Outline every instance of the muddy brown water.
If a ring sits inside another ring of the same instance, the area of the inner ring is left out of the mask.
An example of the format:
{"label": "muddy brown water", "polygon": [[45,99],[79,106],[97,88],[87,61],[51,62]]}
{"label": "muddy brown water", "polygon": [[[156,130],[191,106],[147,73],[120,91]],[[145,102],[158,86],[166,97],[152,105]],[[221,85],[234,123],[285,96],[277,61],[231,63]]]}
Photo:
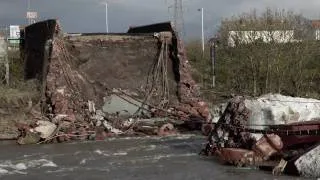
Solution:
{"label": "muddy brown water", "polygon": [[204,157],[198,155],[205,140],[203,137],[192,135],[184,135],[177,137],[169,137],[163,138],[155,137],[133,138],[117,138],[99,142],[82,142],[63,144],[35,145],[21,146],[16,145],[11,142],[2,142],[0,150],[0,179],[16,180],[21,179],[44,180],[56,180],[60,179],[81,180],[107,179],[116,180],[185,180],[220,179],[237,180],[241,179],[252,180],[261,180],[268,179],[281,180],[302,179],[304,178],[285,176],[272,176],[270,172],[263,171],[255,169],[239,168],[221,165],[216,159]]}

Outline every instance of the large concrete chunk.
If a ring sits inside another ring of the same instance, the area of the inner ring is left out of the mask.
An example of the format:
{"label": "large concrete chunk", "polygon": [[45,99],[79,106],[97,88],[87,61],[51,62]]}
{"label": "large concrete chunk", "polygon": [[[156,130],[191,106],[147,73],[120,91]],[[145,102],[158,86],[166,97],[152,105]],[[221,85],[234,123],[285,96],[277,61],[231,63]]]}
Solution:
{"label": "large concrete chunk", "polygon": [[[295,123],[293,122],[309,121],[320,117],[320,100],[312,99],[291,97],[285,96],[278,94],[268,94],[257,98],[259,99],[251,100],[250,99],[245,101],[245,105],[251,112],[248,120],[248,124],[259,125],[259,124],[264,125],[273,125]],[[264,127],[258,127],[257,128],[263,129]]]}
{"label": "large concrete chunk", "polygon": [[38,121],[37,123],[37,127],[34,128],[35,131],[39,133],[40,133],[40,137],[45,139],[49,137],[53,134],[57,127],[56,125],[48,121]]}
{"label": "large concrete chunk", "polygon": [[315,177],[320,178],[320,145],[319,145],[313,149],[302,156],[297,160],[295,161],[295,165],[301,175],[308,177]]}

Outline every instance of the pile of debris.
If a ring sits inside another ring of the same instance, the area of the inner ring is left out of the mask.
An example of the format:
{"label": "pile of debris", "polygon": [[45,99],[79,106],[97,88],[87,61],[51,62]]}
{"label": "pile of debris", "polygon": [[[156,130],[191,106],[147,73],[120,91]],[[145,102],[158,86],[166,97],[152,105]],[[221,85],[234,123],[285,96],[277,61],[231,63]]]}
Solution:
{"label": "pile of debris", "polygon": [[[311,177],[320,177],[320,135],[320,124],[319,111],[320,101],[307,99],[287,97],[279,95],[267,95],[258,99],[252,100],[239,96],[232,99],[228,104],[223,114],[212,129],[209,135],[206,147],[202,152],[206,155],[214,155],[219,157],[226,163],[238,166],[246,166],[267,167],[273,169],[274,174],[286,173]],[[309,111],[313,109],[318,110],[318,112]],[[288,116],[288,112],[293,115],[296,116]],[[291,121],[295,117],[295,124]],[[307,117],[311,117],[311,119],[303,119]],[[302,108],[302,102],[305,106]],[[290,119],[289,123],[285,123]]]}

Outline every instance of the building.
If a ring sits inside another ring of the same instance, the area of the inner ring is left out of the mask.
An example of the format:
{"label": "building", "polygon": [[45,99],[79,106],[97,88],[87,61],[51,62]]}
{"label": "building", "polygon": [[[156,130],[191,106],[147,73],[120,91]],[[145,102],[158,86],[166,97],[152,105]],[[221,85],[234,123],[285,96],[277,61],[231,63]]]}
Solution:
{"label": "building", "polygon": [[312,27],[314,28],[315,32],[315,38],[316,40],[320,40],[320,20],[312,20]]}
{"label": "building", "polygon": [[320,40],[320,20],[313,20],[303,19],[302,22],[298,23],[295,25],[285,24],[285,21],[282,22],[278,21],[272,22],[268,28],[261,28],[261,24],[257,23],[258,24],[246,24],[246,22],[240,21],[239,22],[235,21],[230,21],[222,22],[223,27],[225,24],[228,28],[227,35],[227,41],[229,46],[234,47],[238,44],[247,44],[259,41],[266,43],[272,43],[270,42],[281,43],[286,43],[299,42],[305,40]]}
{"label": "building", "polygon": [[294,30],[273,30],[271,31],[229,31],[228,38],[228,45],[232,47],[235,47],[237,43],[243,44],[247,44],[252,43],[258,40],[260,40],[265,43],[275,42],[278,43],[286,43],[298,41],[294,39]]}

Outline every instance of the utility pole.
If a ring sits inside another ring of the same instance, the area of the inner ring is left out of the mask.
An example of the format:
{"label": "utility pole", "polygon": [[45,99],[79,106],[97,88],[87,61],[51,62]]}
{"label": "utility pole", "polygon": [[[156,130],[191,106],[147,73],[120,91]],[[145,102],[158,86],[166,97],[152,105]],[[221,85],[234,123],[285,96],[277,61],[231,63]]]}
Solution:
{"label": "utility pole", "polygon": [[201,8],[201,19],[202,33],[202,49],[203,55],[205,50],[205,46],[204,39],[205,41],[204,36],[204,8]]}
{"label": "utility pole", "polygon": [[216,73],[215,69],[216,63],[216,50],[217,42],[217,38],[216,36],[210,40],[210,52],[211,62],[212,68],[211,66],[212,80],[212,87],[213,89],[216,85]]}
{"label": "utility pole", "polygon": [[108,16],[108,4],[106,1],[105,5],[106,11],[106,32],[109,33],[109,29]]}
{"label": "utility pole", "polygon": [[31,0],[27,0],[27,10],[26,17],[28,20],[28,25],[29,25],[36,22],[36,20],[38,17],[38,13],[35,11],[31,11]]}
{"label": "utility pole", "polygon": [[[31,3],[30,0],[27,0],[27,12],[30,12]],[[31,19],[29,17],[28,19],[28,25],[32,24],[31,23]]]}
{"label": "utility pole", "polygon": [[182,0],[174,0],[174,24],[176,31],[180,37],[184,34],[184,24],[183,11],[183,7]]}

